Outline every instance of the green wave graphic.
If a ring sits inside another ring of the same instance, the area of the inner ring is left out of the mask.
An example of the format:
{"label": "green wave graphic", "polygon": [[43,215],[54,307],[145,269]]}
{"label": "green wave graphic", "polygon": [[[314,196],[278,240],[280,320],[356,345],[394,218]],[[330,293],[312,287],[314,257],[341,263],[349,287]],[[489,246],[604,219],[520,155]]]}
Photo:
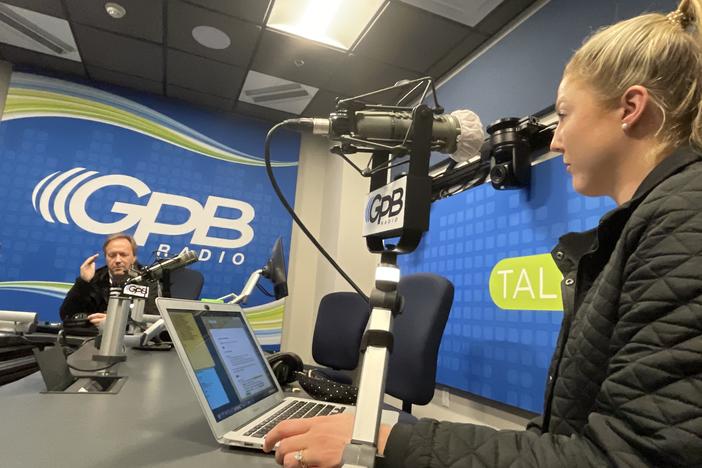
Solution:
{"label": "green wave graphic", "polygon": [[71,287],[73,283],[62,282],[40,281],[33,281],[10,281],[0,282],[0,288],[21,287],[29,289],[35,289],[50,290],[59,292],[62,291],[67,292]]}
{"label": "green wave graphic", "polygon": [[280,300],[258,306],[253,310],[243,310],[252,328],[257,331],[266,330],[282,330],[284,307],[284,301],[280,301]]}
{"label": "green wave graphic", "polygon": [[[8,93],[2,120],[9,120],[33,117],[62,117],[96,121],[132,130],[152,137],[196,153],[213,158],[233,163],[254,166],[265,166],[264,161],[221,150],[129,112],[101,103],[77,97],[46,91],[21,88],[10,88]],[[274,167],[289,167],[296,166],[298,162],[272,162]]]}
{"label": "green wave graphic", "polygon": [[63,299],[72,285],[71,283],[59,282],[24,280],[26,281],[10,281],[0,282],[0,290],[16,291],[43,295],[61,299]]}

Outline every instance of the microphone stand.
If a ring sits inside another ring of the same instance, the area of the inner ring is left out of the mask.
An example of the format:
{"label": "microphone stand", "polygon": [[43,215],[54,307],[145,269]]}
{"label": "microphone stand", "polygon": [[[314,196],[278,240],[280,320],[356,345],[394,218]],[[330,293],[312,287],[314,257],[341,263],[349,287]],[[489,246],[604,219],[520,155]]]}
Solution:
{"label": "microphone stand", "polygon": [[123,345],[124,335],[130,310],[131,298],[126,296],[122,295],[122,287],[110,287],[110,294],[107,309],[107,316],[98,353],[93,356],[93,360],[107,362],[111,364],[118,362],[125,361],[127,358],[123,350]]}
{"label": "microphone stand", "polygon": [[216,299],[218,301],[227,302],[233,304],[245,303],[253,291],[263,273],[263,269],[259,269],[252,272],[252,273],[247,280],[242,290],[239,294],[232,292],[225,295]]}
{"label": "microphone stand", "polygon": [[125,333],[132,308],[139,320],[143,319],[144,305],[149,292],[149,287],[126,282],[123,286],[111,286],[106,315],[104,329],[100,339],[99,351],[93,356],[93,360],[107,362],[111,364],[127,360],[124,348]]}
{"label": "microphone stand", "polygon": [[[402,301],[397,289],[401,273],[397,264],[397,255],[414,251],[418,245],[424,232],[428,230],[431,201],[431,178],[428,174],[430,157],[433,111],[425,105],[418,105],[413,114],[413,137],[409,150],[410,156],[409,171],[405,179],[387,185],[388,173],[387,162],[390,156],[386,151],[373,151],[372,164],[373,168],[387,167],[383,171],[374,171],[371,177],[371,193],[401,184],[404,190],[402,198],[403,206],[401,227],[383,231],[381,235],[369,234],[366,238],[369,251],[380,254],[381,258],[375,273],[375,286],[370,295],[371,313],[366,331],[363,336],[361,347],[363,355],[355,417],[351,441],[345,448],[342,458],[344,468],[371,468],[375,466],[378,438],[389,356],[393,346],[392,326],[394,317],[401,313]],[[383,239],[400,235],[400,240],[396,246],[386,246]],[[366,219],[370,218],[373,205],[369,204]]]}

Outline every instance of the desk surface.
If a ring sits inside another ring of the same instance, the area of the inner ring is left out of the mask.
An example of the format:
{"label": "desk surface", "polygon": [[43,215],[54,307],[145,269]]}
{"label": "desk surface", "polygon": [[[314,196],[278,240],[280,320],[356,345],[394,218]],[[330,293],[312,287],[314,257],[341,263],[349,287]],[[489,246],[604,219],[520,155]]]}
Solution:
{"label": "desk surface", "polygon": [[[116,366],[118,376],[127,375],[128,379],[118,394],[39,394],[46,388],[39,372],[0,388],[0,464],[3,468],[28,467],[151,467],[158,466],[181,467],[278,467],[271,455],[240,449],[223,448],[215,440],[174,350],[167,352],[130,350],[128,360]],[[77,367],[96,367],[101,365],[90,360],[92,346],[85,346],[69,358],[69,363]]]}

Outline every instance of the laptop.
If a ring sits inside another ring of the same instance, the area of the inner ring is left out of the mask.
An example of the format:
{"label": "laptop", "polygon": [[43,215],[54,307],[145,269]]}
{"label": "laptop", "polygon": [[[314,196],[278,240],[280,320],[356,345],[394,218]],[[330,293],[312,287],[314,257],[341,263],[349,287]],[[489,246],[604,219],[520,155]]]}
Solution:
{"label": "laptop", "polygon": [[215,438],[221,444],[259,449],[263,448],[263,436],[279,422],[284,419],[330,415],[355,409],[346,405],[334,404],[303,398],[285,397],[252,331],[240,306],[236,304],[204,303],[199,301],[164,298],[156,298],[156,304],[163,318],[176,350]]}

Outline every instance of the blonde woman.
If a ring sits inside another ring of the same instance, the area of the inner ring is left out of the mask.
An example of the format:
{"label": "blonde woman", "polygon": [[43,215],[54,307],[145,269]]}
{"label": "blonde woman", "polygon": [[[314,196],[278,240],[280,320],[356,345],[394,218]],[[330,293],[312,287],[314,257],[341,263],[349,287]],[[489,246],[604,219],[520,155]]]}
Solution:
{"label": "blonde woman", "polygon": [[[587,196],[610,196],[619,206],[604,216],[595,230],[564,235],[552,254],[563,274],[564,320],[548,376],[543,414],[523,431],[498,431],[482,426],[423,420],[414,425],[381,426],[378,450],[386,455],[382,467],[461,467],[702,466],[702,156],[702,117],[699,110],[702,97],[702,40],[699,35],[702,0],[684,1],[671,14],[646,14],[609,26],[590,37],[568,62],[557,95],[558,124],[551,149],[561,152],[575,190]],[[349,415],[283,422],[268,434],[265,447],[270,451],[277,442],[276,460],[287,467],[337,467],[352,431],[352,419]]]}

